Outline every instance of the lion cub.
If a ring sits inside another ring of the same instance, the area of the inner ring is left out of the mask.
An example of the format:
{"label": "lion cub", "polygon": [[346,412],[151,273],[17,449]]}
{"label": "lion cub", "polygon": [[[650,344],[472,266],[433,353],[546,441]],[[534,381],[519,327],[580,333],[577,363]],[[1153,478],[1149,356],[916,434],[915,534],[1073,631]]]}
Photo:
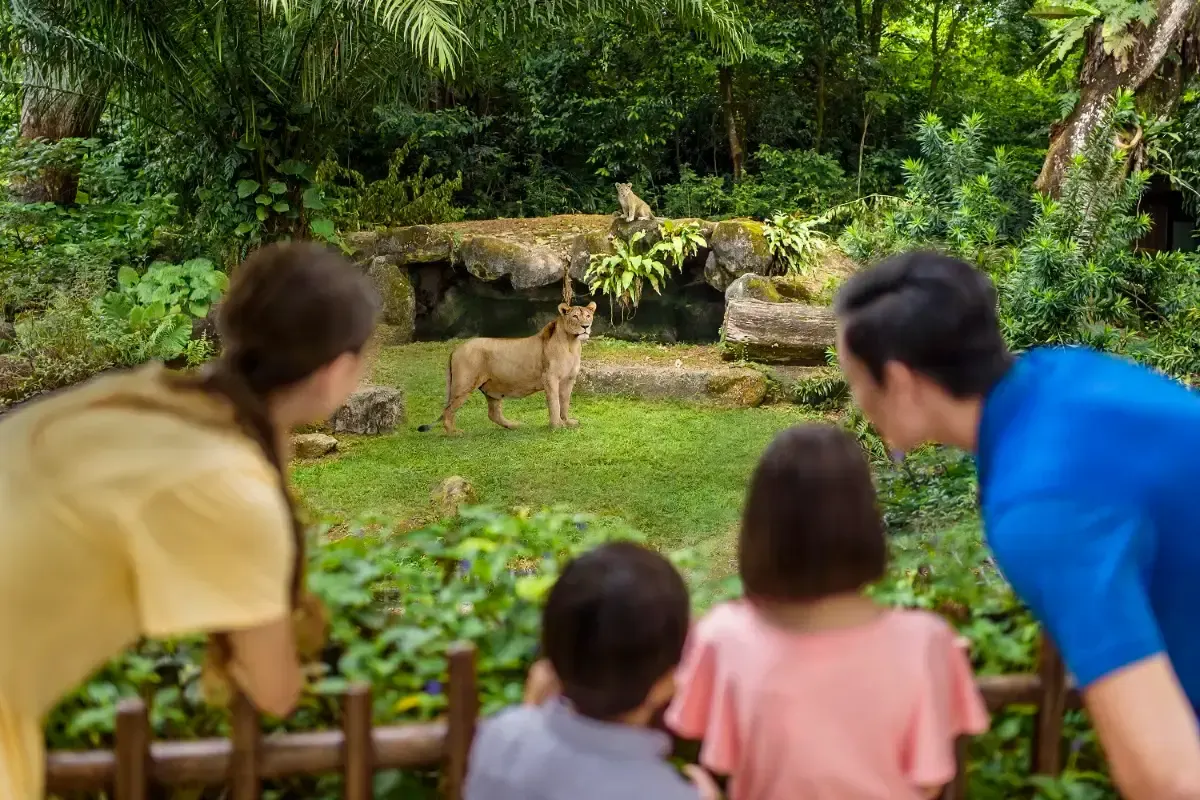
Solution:
{"label": "lion cub", "polygon": [[620,215],[627,223],[636,220],[643,220],[654,219],[654,215],[648,204],[634,193],[629,183],[618,183],[616,185],[621,212]]}
{"label": "lion cub", "polygon": [[[582,345],[590,336],[596,303],[592,302],[585,306],[558,305],[559,316],[535,335],[523,338],[473,338],[456,348],[451,355],[447,370],[447,395],[441,420],[447,434],[456,434],[455,414],[474,390],[479,389],[487,398],[489,419],[508,430],[519,424],[503,417],[502,399],[526,397],[540,391],[546,391],[550,428],[555,429],[563,426],[574,427],[580,423],[569,415],[572,392],[580,366]],[[418,427],[422,432],[432,429],[435,422]]]}

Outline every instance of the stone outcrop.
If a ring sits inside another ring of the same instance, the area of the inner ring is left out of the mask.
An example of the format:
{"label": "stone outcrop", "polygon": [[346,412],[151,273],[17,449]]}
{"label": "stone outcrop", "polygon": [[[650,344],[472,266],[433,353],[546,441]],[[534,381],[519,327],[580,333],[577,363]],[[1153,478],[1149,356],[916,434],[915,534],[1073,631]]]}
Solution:
{"label": "stone outcrop", "polygon": [[330,426],[335,433],[347,433],[367,435],[375,435],[393,432],[399,426],[405,424],[406,418],[405,396],[402,390],[394,387],[365,385],[353,392],[345,404],[333,416],[330,421]]}
{"label": "stone outcrop", "polygon": [[[652,245],[660,239],[659,227],[666,219],[626,221],[618,217],[598,215],[567,215],[556,217],[422,225],[348,235],[347,240],[357,259],[365,265],[375,265],[380,258],[404,268],[439,263],[465,268],[476,279],[487,282],[508,278],[516,290],[527,290],[560,283],[565,273],[582,284],[592,255],[613,253],[613,239],[629,240],[637,233],[643,233],[642,244]],[[697,270],[702,269],[705,282],[722,292],[738,277],[747,273],[768,274],[774,262],[760,221],[730,220],[713,223],[697,219],[680,219],[675,223],[696,222],[710,245],[698,254]]]}
{"label": "stone outcrop", "polygon": [[744,359],[767,363],[805,365],[821,365],[826,363],[826,351],[835,344],[836,330],[834,315],[829,307],[805,302],[810,296],[809,290],[795,279],[747,274],[734,281],[727,289],[723,330],[723,355],[730,359]]}
{"label": "stone outcrop", "polygon": [[770,251],[762,223],[750,221],[735,220],[718,222],[708,238],[710,252],[705,263],[704,274],[707,282],[719,291],[725,291],[732,282],[742,275],[749,273],[764,275],[769,273],[774,259]]}
{"label": "stone outcrop", "polygon": [[398,266],[394,255],[380,255],[372,258],[367,274],[372,280],[380,294],[382,305],[381,322],[388,327],[388,334],[381,344],[401,344],[411,342],[414,335],[416,320],[416,301],[414,288],[408,271]]}

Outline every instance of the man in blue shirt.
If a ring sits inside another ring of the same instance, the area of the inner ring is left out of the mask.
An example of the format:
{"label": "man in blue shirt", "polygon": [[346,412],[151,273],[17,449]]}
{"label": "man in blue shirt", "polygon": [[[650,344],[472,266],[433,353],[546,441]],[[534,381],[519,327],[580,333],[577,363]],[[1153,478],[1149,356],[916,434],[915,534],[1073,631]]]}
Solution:
{"label": "man in blue shirt", "polygon": [[1135,800],[1200,799],[1200,499],[1193,496],[1200,485],[1200,397],[1179,383],[1130,361],[1084,348],[1039,348],[1015,358],[1002,341],[994,289],[988,277],[962,261],[932,253],[897,255],[848,279],[836,298],[839,360],[855,399],[891,447],[904,451],[933,440],[976,453],[985,534],[1000,570],[1055,641],[1080,690],[1122,795]]}

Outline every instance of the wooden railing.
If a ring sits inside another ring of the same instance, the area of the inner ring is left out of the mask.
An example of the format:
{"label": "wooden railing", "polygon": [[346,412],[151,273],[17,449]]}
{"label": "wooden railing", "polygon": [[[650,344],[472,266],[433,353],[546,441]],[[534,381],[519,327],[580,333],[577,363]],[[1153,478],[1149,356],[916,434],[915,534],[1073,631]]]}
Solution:
{"label": "wooden railing", "polygon": [[[460,800],[479,708],[474,648],[458,644],[448,653],[447,718],[436,722],[372,727],[370,686],[354,685],[341,696],[342,729],[262,736],[258,715],[245,698],[236,699],[232,709],[232,739],[152,742],[146,707],[140,700],[126,700],[118,707],[114,750],[50,752],[47,761],[47,790],[53,794],[108,791],[112,800],[146,800],[151,787],[196,787],[229,785],[231,800],[258,800],[262,780],[340,773],[344,776],[344,796],[350,800],[368,800],[372,795],[373,774],[380,769],[442,769],[444,798]],[[1049,640],[1043,637],[1037,673],[982,677],[978,681],[990,712],[1018,703],[1038,706],[1031,768],[1035,774],[1056,775],[1062,771],[1064,712],[1079,707],[1079,695],[1068,687],[1062,662]],[[942,795],[942,800],[963,800],[966,796],[966,740],[958,747],[958,774]]]}

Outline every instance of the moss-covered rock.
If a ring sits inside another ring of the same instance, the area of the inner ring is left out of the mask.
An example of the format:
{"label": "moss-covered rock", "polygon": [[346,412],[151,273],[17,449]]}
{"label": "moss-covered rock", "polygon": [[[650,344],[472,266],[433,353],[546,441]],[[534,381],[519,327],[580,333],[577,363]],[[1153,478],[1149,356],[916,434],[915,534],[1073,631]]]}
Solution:
{"label": "moss-covered rock", "polygon": [[642,233],[643,237],[638,244],[643,247],[651,247],[661,240],[660,225],[662,221],[658,219],[638,220],[628,222],[619,216],[614,218],[609,232],[610,236],[629,242],[638,233]]}
{"label": "moss-covered rock", "polygon": [[515,290],[530,289],[562,281],[567,264],[563,258],[547,248],[537,244],[521,244],[494,236],[480,235],[466,237],[456,252],[456,258],[476,278],[486,281],[494,281],[505,276],[509,277]]}
{"label": "moss-covered rock", "polygon": [[377,248],[377,253],[398,257],[398,263],[407,264],[450,262],[454,241],[451,233],[438,227],[426,225],[415,225],[407,227],[392,229],[380,236]]}
{"label": "moss-covered rock", "polygon": [[357,231],[345,235],[343,239],[352,255],[361,260],[369,259],[375,255],[380,234],[374,231]]}
{"label": "moss-covered rock", "polygon": [[747,273],[768,274],[774,260],[769,248],[762,223],[744,220],[730,220],[717,223],[707,238],[711,251],[706,262],[704,273],[706,281],[716,289],[723,291],[737,278]]}
{"label": "moss-covered rock", "polygon": [[25,383],[33,375],[33,369],[29,362],[15,355],[0,354],[0,406],[16,399]]}
{"label": "moss-covered rock", "polygon": [[383,303],[381,321],[394,329],[390,338],[389,344],[399,344],[412,341],[415,327],[416,307],[416,299],[413,285],[407,270],[400,267],[394,262],[394,257],[384,256],[376,256],[372,260],[367,272],[380,293]]}
{"label": "moss-covered rock", "polygon": [[586,283],[586,273],[593,255],[608,255],[614,251],[610,234],[604,231],[596,231],[578,236],[573,241],[569,257],[569,274],[572,280],[582,283]]}
{"label": "moss-covered rock", "polygon": [[705,392],[719,404],[741,407],[757,407],[763,403],[767,395],[769,381],[765,374],[754,369],[735,367],[713,372],[709,377]]}

